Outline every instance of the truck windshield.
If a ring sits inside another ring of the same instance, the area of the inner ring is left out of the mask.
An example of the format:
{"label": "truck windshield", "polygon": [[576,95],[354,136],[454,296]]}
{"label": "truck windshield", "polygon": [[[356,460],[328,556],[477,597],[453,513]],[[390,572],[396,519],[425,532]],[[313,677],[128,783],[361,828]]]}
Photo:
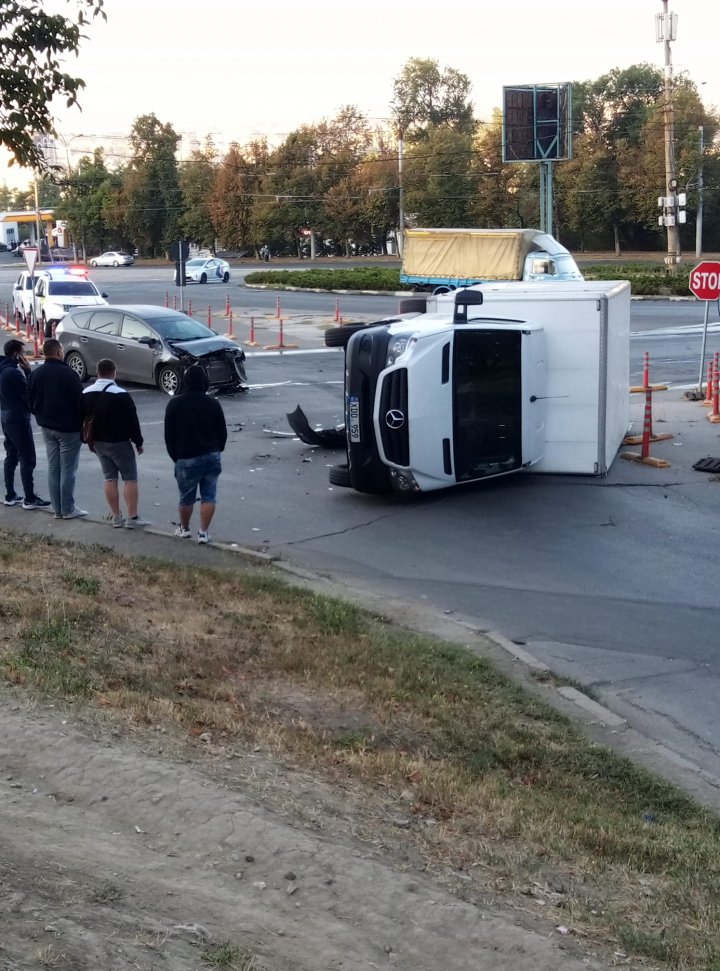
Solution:
{"label": "truck windshield", "polygon": [[521,334],[516,331],[485,331],[473,329],[455,331],[453,361],[453,421],[455,478],[459,483],[518,468],[522,465],[521,379]]}

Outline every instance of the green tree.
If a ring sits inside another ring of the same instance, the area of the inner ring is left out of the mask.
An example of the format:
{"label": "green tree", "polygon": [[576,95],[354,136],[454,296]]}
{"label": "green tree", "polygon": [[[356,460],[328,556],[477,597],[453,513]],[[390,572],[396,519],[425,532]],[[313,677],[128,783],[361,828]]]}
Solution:
{"label": "green tree", "polygon": [[472,212],[477,193],[477,179],[473,165],[473,140],[471,134],[454,130],[447,127],[427,128],[425,140],[419,142],[408,152],[405,185],[405,208],[408,215],[418,226],[457,227],[473,225]]}
{"label": "green tree", "polygon": [[189,161],[181,166],[179,176],[183,212],[179,220],[179,228],[181,235],[205,247],[214,245],[215,237],[215,227],[213,223],[211,201],[217,170],[217,152],[210,136],[208,136],[204,148],[193,152]]}
{"label": "green tree", "polygon": [[410,141],[421,141],[427,138],[430,130],[444,125],[462,133],[471,134],[476,127],[470,97],[471,84],[467,76],[452,68],[441,70],[437,60],[416,58],[410,58],[394,82],[394,97],[392,109],[397,131]]}
{"label": "green tree", "polygon": [[249,243],[252,232],[253,207],[255,199],[253,191],[256,181],[252,161],[247,158],[242,149],[237,143],[233,143],[222,160],[216,172],[210,203],[211,216],[216,235],[224,248],[237,250]]}
{"label": "green tree", "polygon": [[63,71],[62,63],[79,50],[83,29],[89,22],[90,17],[105,16],[103,10],[104,0],[69,0],[69,5],[75,8],[74,19],[49,12],[42,0],[4,0],[0,4],[0,129],[0,142],[19,163],[43,171],[48,167],[43,154],[34,138],[53,129],[51,102],[55,96],[63,98],[68,106],[75,104],[84,82]]}
{"label": "green tree", "polygon": [[123,217],[124,208],[121,202],[122,176],[118,173],[111,173],[106,166],[102,149],[96,149],[91,157],[82,157],[71,174],[63,199],[56,208],[56,216],[67,221],[71,237],[76,241],[84,254],[99,252],[111,246],[120,248],[129,245],[130,241]]}
{"label": "green tree", "polygon": [[153,113],[137,117],[130,134],[132,155],[124,174],[123,196],[126,209],[126,222],[131,235],[143,255],[155,256],[168,249],[170,243],[179,237],[179,222],[182,210],[181,194],[176,154],[179,137],[170,124],[162,124]]}

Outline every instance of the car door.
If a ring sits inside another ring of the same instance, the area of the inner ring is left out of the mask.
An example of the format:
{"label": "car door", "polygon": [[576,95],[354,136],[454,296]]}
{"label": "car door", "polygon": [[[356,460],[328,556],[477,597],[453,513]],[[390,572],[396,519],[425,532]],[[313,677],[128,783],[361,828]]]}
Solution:
{"label": "car door", "polygon": [[36,281],[34,291],[31,295],[31,304],[34,304],[34,310],[35,320],[38,321],[42,319],[42,308],[46,295],[48,281],[46,277],[42,277]]}
{"label": "car door", "polygon": [[13,290],[13,303],[15,312],[23,316],[27,313],[26,308],[26,302],[23,298],[26,285],[30,283],[30,277],[24,272],[22,272],[15,283]]}
{"label": "car door", "polygon": [[108,308],[104,308],[92,314],[85,330],[78,333],[77,338],[78,346],[86,362],[88,370],[92,375],[96,370],[98,361],[104,358],[115,359],[122,320],[122,313]]}
{"label": "car door", "polygon": [[155,334],[148,325],[138,318],[125,313],[122,321],[120,337],[116,344],[116,353],[113,358],[118,366],[118,377],[125,380],[143,383],[154,383],[154,369],[160,346],[152,347],[145,343],[140,343],[141,339],[147,339],[158,340]]}

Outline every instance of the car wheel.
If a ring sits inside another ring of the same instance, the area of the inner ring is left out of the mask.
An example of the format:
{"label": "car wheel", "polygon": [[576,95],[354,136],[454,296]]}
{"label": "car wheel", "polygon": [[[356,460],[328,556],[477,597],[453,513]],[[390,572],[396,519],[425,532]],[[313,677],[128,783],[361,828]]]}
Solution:
{"label": "car wheel", "polygon": [[98,265],[96,260],[91,260],[91,264],[90,262],[91,267],[96,268],[97,266]]}
{"label": "car wheel", "polygon": [[113,267],[118,267],[119,265],[118,261],[113,261]]}
{"label": "car wheel", "polygon": [[333,485],[347,488],[351,487],[350,472],[347,464],[343,464],[330,467],[329,472],[329,482]]}
{"label": "car wheel", "polygon": [[199,282],[201,284],[206,284],[207,282],[207,275],[203,272],[200,277]]}
{"label": "car wheel", "polygon": [[158,386],[161,391],[169,396],[173,396],[179,391],[180,383],[180,373],[178,369],[171,365],[164,365],[159,369],[157,380]]}
{"label": "car wheel", "polygon": [[86,381],[88,373],[86,362],[80,353],[76,351],[70,351],[65,357],[65,362],[77,375],[81,381]]}
{"label": "car wheel", "polygon": [[368,324],[348,324],[334,327],[325,332],[324,339],[326,347],[346,347],[351,336],[358,331],[366,328]]}
{"label": "car wheel", "polygon": [[52,322],[48,321],[43,313],[41,322],[42,332],[45,339],[49,339],[53,337],[52,330]]}
{"label": "car wheel", "polygon": [[225,283],[229,282],[230,276],[228,271],[225,271],[225,272],[222,279],[223,279],[223,283]]}

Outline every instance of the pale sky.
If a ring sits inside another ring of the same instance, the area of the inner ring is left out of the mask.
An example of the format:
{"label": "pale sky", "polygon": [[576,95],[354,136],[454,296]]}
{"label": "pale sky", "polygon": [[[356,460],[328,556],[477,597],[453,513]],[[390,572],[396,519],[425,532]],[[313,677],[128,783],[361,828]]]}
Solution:
{"label": "pale sky", "polygon": [[[210,132],[220,144],[264,134],[273,142],[300,125],[333,116],[344,104],[353,104],[372,118],[388,118],[394,80],[410,57],[433,58],[470,76],[477,118],[486,119],[502,103],[502,86],[593,79],[614,68],[645,61],[663,67],[663,46],[655,41],[655,15],[663,11],[661,0],[363,0],[351,4],[340,0],[273,0],[251,3],[234,0],[106,0],[107,23],[96,20],[69,71],[85,79],[87,86],[80,98],[83,110],[59,108],[56,129],[68,139],[77,134],[97,136],[112,153],[112,134],[127,135],[137,115],[152,112],[180,133],[195,133],[201,141]],[[716,0],[670,0],[669,9],[678,15],[678,37],[672,45],[673,71],[687,71],[707,106],[720,105],[720,72],[718,65],[720,6]],[[0,181],[17,184],[0,166]]]}

